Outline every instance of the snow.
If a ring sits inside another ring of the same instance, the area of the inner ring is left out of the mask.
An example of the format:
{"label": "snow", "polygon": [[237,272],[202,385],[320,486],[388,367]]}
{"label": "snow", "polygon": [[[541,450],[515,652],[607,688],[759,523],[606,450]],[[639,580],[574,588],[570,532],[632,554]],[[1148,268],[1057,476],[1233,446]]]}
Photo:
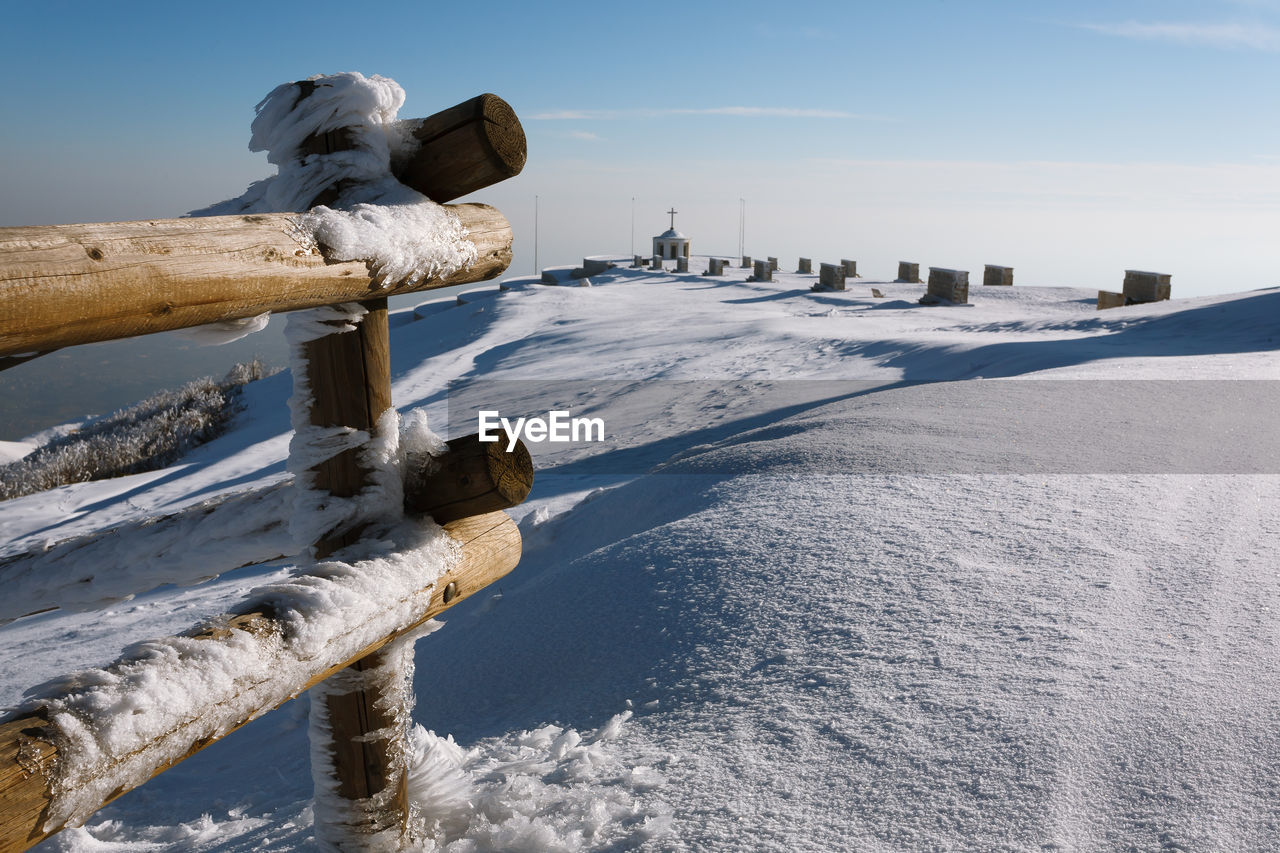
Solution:
{"label": "snow", "polygon": [[[280,634],[231,630],[218,642],[184,636],[148,640],[126,647],[119,662],[106,669],[87,669],[28,690],[24,710],[45,709],[60,753],[47,818],[50,826],[81,822],[115,790],[143,784],[155,768],[181,759],[196,742],[230,732],[239,723],[288,700],[311,675],[341,663],[381,639],[413,624],[429,602],[435,580],[457,563],[458,545],[429,520],[402,523],[340,553],[352,563],[329,561],[303,566],[289,577],[251,591],[248,610],[266,609],[282,627]],[[210,628],[226,627],[219,619]]]}
{"label": "snow", "polygon": [[0,441],[0,464],[16,461],[21,459],[33,451],[38,445],[31,441]]}
{"label": "snow", "polygon": [[[369,78],[355,71],[331,75],[317,75],[307,80],[308,94],[303,98],[304,87],[298,83],[283,83],[271,91],[255,108],[256,116],[251,127],[250,151],[267,151],[267,161],[277,167],[277,175],[253,183],[243,195],[191,213],[196,216],[306,210],[321,192],[344,180],[365,184],[382,182],[390,172],[393,156],[401,156],[411,142],[394,121],[406,95],[394,80],[375,75]],[[306,152],[304,144],[310,136],[344,128],[348,129],[350,149],[323,154]]]}
{"label": "snow", "polygon": [[[230,498],[205,500],[174,516],[169,524],[145,518],[117,525],[105,536],[87,535],[58,542],[47,548],[39,547],[0,568],[0,576],[7,594],[0,604],[0,623],[47,609],[92,610],[105,608],[166,584],[189,585],[209,580],[228,570],[300,552],[288,530],[291,500],[287,491],[275,488],[241,493]],[[100,570],[109,565],[113,571]]]}
{"label": "snow", "polygon": [[[617,267],[583,288],[510,278],[506,292],[392,318],[393,395],[404,421],[474,432],[473,400],[498,394],[512,418],[559,408],[606,419],[606,442],[534,447],[538,472],[531,498],[514,512],[525,538],[523,562],[508,578],[450,610],[444,627],[417,643],[410,790],[433,837],[424,850],[972,850],[1269,849],[1280,825],[1280,581],[1273,568],[1280,535],[1275,406],[1280,288],[1095,311],[1093,291],[1027,286],[971,289],[969,309],[915,306],[925,286],[862,278],[841,293],[810,293],[812,277],[778,271],[773,282],[746,282],[746,269],[715,278]],[[305,697],[260,718],[46,843],[48,849],[316,850]],[[288,379],[278,377],[251,385],[238,427],[166,470],[7,501],[0,525],[6,553],[83,533],[128,522],[285,477]],[[32,683],[112,660],[121,647],[185,629],[255,589],[292,589],[306,612],[347,610],[271,564],[195,586],[158,589],[89,614],[57,611],[2,626],[0,701],[15,703]],[[402,426],[401,452],[439,440]],[[142,711],[140,726],[156,711],[139,694],[108,694]],[[357,579],[335,568],[339,588]]]}
{"label": "snow", "polygon": [[[381,286],[417,282],[428,277],[444,277],[475,262],[478,252],[456,214],[396,181],[392,165],[409,156],[418,144],[395,120],[406,94],[392,79],[349,72],[278,85],[257,105],[249,146],[251,151],[266,151],[268,162],[277,167],[277,174],[252,184],[243,195],[190,213],[191,217],[272,212],[300,212],[292,222],[293,235],[305,251],[321,250],[331,260],[366,260],[374,282]],[[189,331],[187,335],[203,343],[227,343],[264,328],[269,317],[263,316],[212,324]],[[307,141],[317,135],[341,129],[346,135],[345,149],[321,154],[307,150]],[[330,205],[312,206],[323,193],[332,189],[337,193]]]}
{"label": "snow", "polygon": [[322,245],[327,257],[337,260],[369,260],[374,284],[382,286],[403,282],[412,284],[427,278],[443,278],[474,263],[479,255],[475,243],[465,239],[467,233],[457,215],[406,188],[401,195],[410,196],[406,204],[355,204],[348,210],[334,210],[324,206],[314,208],[296,218],[296,225],[304,235],[304,246]]}
{"label": "snow", "polygon": [[265,329],[270,319],[270,311],[255,316],[241,319],[220,321],[175,331],[176,335],[201,345],[212,346],[230,343],[257,332]]}

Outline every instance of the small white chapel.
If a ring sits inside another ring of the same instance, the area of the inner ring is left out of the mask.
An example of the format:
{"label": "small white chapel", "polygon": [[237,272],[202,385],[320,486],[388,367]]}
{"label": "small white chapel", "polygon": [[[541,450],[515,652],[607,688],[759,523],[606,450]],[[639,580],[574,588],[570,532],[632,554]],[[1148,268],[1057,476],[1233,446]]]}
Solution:
{"label": "small white chapel", "polygon": [[673,208],[667,212],[671,217],[671,227],[664,233],[653,238],[653,257],[665,259],[674,259],[683,258],[688,259],[690,250],[690,240],[674,228],[674,216],[677,212]]}

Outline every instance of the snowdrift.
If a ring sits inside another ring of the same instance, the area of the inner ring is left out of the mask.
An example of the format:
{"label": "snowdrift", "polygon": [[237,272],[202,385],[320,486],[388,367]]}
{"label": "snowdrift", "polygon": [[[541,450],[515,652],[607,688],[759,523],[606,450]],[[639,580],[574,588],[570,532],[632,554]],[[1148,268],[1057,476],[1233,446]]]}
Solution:
{"label": "snowdrift", "polygon": [[[812,276],[778,273],[770,284],[613,268],[582,288],[515,282],[502,294],[394,319],[395,401],[402,411],[424,407],[434,428],[475,426],[469,401],[489,388],[531,405],[602,414],[606,442],[534,447],[539,478],[520,512],[526,557],[492,594],[465,603],[417,647],[418,789],[447,850],[587,850],[1268,849],[1280,820],[1279,581],[1271,567],[1280,536],[1273,399],[1280,289],[1094,312],[1090,292],[1063,288],[974,288],[968,310],[914,305],[923,287],[867,280],[842,293],[811,293]],[[50,849],[310,850],[311,796],[302,699],[264,717],[47,843]],[[284,477],[287,376],[250,385],[238,426],[165,471],[72,486],[6,503],[0,526],[9,553]],[[181,628],[278,572],[269,565],[186,588],[165,587],[86,613],[49,613],[3,626],[4,702],[44,679],[113,658],[122,645]]]}

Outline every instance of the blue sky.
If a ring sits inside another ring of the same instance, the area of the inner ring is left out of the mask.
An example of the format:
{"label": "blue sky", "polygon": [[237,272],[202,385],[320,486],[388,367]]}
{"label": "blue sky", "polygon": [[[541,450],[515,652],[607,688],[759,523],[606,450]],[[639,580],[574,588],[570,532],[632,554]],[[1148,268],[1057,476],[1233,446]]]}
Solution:
{"label": "blue sky", "polygon": [[637,252],[664,226],[671,204],[697,252],[736,253],[739,198],[747,199],[747,253],[859,259],[864,271],[886,276],[897,259],[980,271],[983,262],[1014,265],[1020,283],[1118,288],[1125,267],[1172,272],[1175,296],[1275,286],[1280,208],[1280,2],[922,2],[893,3],[483,4],[385,2],[375,5],[235,3],[54,3],[11,9],[0,32],[0,61],[4,66],[0,225],[173,216],[231,195],[270,171],[263,156],[246,151],[253,105],[278,82],[348,69],[391,76],[407,90],[406,117],[426,115],[487,90],[512,102],[528,133],[530,158],[524,175],[476,196],[503,209],[517,230],[514,274],[533,271],[533,197],[538,196],[540,262],[569,264],[585,253],[630,252],[632,201],[635,197]]}

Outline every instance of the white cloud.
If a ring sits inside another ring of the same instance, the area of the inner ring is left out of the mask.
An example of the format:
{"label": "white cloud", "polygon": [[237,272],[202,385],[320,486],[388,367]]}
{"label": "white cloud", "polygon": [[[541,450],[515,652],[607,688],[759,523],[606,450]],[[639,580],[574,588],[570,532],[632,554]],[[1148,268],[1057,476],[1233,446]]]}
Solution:
{"label": "white cloud", "polygon": [[1280,50],[1280,29],[1262,24],[1226,23],[1187,23],[1159,22],[1145,23],[1129,21],[1123,23],[1089,24],[1076,25],[1082,28],[1109,35],[1135,39],[1206,45],[1223,48],[1248,48],[1267,51]]}
{"label": "white cloud", "polygon": [[600,135],[587,131],[576,130],[568,132],[567,136],[571,138],[586,141],[597,141],[601,139]]}
{"label": "white cloud", "polygon": [[724,106],[704,108],[635,108],[615,110],[563,110],[538,113],[530,117],[535,120],[608,120],[634,118],[651,118],[669,116],[713,115],[747,117],[843,119],[885,120],[881,117],[857,114],[839,110],[749,106]]}

